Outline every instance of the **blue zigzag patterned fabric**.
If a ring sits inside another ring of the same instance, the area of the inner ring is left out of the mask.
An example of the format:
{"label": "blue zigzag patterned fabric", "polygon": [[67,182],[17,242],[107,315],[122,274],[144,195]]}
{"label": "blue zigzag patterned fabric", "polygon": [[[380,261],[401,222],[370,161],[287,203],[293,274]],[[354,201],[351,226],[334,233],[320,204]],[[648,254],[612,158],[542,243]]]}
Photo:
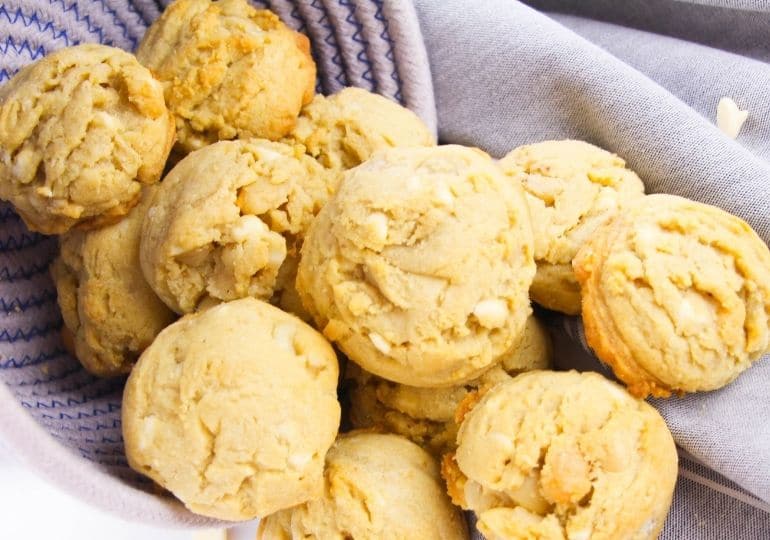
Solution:
{"label": "blue zigzag patterned fabric", "polygon": [[[107,510],[118,512],[125,518],[158,523],[196,524],[207,521],[193,516],[174,503],[159,505],[149,491],[151,483],[129,470],[124,454],[120,420],[121,395],[124,379],[102,380],[89,375],[64,349],[59,338],[62,322],[48,268],[57,251],[57,239],[29,232],[10,206],[0,202],[0,381],[0,408],[7,387],[11,401],[15,401],[43,429],[38,433],[18,417],[24,413],[6,408],[2,423],[12,420],[25,434],[14,434],[8,425],[0,425],[0,438],[11,436],[26,455],[39,447],[44,456],[29,457],[32,466],[39,466],[44,476]],[[393,38],[393,19],[397,27],[406,20],[417,29],[416,14],[381,0],[311,0],[294,2],[287,0],[258,0],[254,5],[272,9],[290,26],[310,36],[318,69],[317,91],[329,94],[351,84],[378,92],[415,109],[431,125],[434,112],[427,61],[423,74],[405,73],[396,61],[406,53],[399,52]],[[0,4],[0,84],[8,81],[20,68],[59,48],[95,41],[128,50],[135,50],[145,31],[170,1],[136,0],[3,0]],[[417,46],[425,53],[419,34],[409,35],[401,27],[399,45],[413,54]],[[386,16],[387,10],[400,13],[395,19]],[[56,453],[56,448],[66,448],[65,454]]]}

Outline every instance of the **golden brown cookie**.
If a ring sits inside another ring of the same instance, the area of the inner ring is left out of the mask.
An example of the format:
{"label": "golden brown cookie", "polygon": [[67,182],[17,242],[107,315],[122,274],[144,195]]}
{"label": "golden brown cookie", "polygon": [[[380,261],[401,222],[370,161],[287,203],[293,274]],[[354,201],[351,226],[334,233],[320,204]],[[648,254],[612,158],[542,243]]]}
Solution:
{"label": "golden brown cookie", "polygon": [[173,120],[164,103],[162,87],[132,55],[122,50],[100,45],[86,44],[59,50],[24,68],[0,89],[0,198],[11,202],[30,229],[47,234],[60,234],[77,225],[88,229],[116,221],[136,204],[143,184],[152,184],[159,179],[174,138]]}
{"label": "golden brown cookie", "polygon": [[297,257],[299,246],[309,224],[334,189],[337,178],[303,153],[302,147],[256,139],[219,142],[192,153],[177,164],[160,185],[143,226],[140,254],[142,268],[149,283],[162,300],[177,313],[192,312],[203,300],[226,301],[248,296],[270,300],[282,284],[278,282],[280,270],[287,258]]}
{"label": "golden brown cookie", "polygon": [[399,540],[414,539],[459,540],[468,538],[467,527],[459,510],[453,507],[444,491],[437,463],[429,454],[408,440],[394,435],[354,432],[340,437],[328,453],[326,459],[324,494],[321,498],[267,517],[260,524],[256,540],[322,540],[347,538],[359,540]]}
{"label": "golden brown cookie", "polygon": [[433,454],[438,456],[455,448],[458,425],[455,421],[455,415],[461,402],[471,393],[479,389],[493,386],[522,372],[537,369],[546,369],[550,366],[551,346],[550,339],[545,328],[534,316],[530,315],[519,343],[495,365],[478,378],[464,384],[440,388],[422,388],[394,383],[367,373],[353,363],[348,364],[346,376],[351,380],[349,414],[352,425],[357,428],[375,427],[407,437]]}
{"label": "golden brown cookie", "polygon": [[128,373],[140,354],[153,340],[160,331],[174,320],[175,316],[155,294],[146,282],[139,264],[139,242],[141,229],[155,186],[147,186],[144,190],[141,202],[116,224],[92,231],[73,230],[60,237],[60,255],[52,264],[51,269],[58,295],[58,301],[66,327],[72,334],[76,356],[87,370],[98,376],[112,376]]}
{"label": "golden brown cookie", "polygon": [[169,6],[148,30],[137,51],[137,57],[164,85],[166,102],[175,116],[179,151],[188,152],[220,140],[257,137],[276,140],[288,133],[294,126],[301,107],[313,98],[316,72],[307,37],[287,28],[273,12],[255,9],[245,0],[177,0]]}
{"label": "golden brown cookie", "polygon": [[616,155],[582,141],[563,140],[542,142],[516,148],[501,160],[500,164],[507,174],[520,181],[525,190],[533,226],[537,271],[530,290],[532,300],[547,308],[573,315],[580,313],[580,290],[570,263],[581,245],[589,239],[595,229],[609,219],[627,204],[642,196],[645,188],[638,176]]}
{"label": "golden brown cookie", "polygon": [[517,342],[531,310],[527,293],[534,271],[532,239],[528,213],[521,188],[509,181],[488,155],[476,149],[451,145],[428,148],[396,148],[382,151],[363,164],[347,172],[337,192],[314,220],[303,245],[296,285],[303,302],[324,334],[338,345],[351,360],[383,378],[414,386],[445,386],[474,379],[496,362]]}
{"label": "golden brown cookie", "polygon": [[655,539],[662,528],[671,503],[678,470],[677,452],[671,434],[657,411],[645,402],[634,398],[619,386],[594,373],[533,371],[501,383],[488,391],[467,415],[460,428],[456,455],[444,458],[442,470],[454,502],[476,513],[478,530],[489,540],[536,538],[612,540],[617,539]]}
{"label": "golden brown cookie", "polygon": [[335,439],[340,422],[340,408],[336,398],[338,367],[334,351],[322,336],[296,318],[252,297],[218,305],[199,313],[188,315],[166,328],[140,358],[128,380],[123,398],[122,423],[128,461],[133,469],[148,476],[175,495],[193,512],[216,518],[232,520],[254,519],[323,495],[323,465],[326,452]]}
{"label": "golden brown cookie", "polygon": [[767,246],[744,221],[720,209],[671,195],[649,195],[596,232],[574,260],[575,271],[583,291],[583,316],[587,342],[636,396],[667,396],[674,392],[691,392],[716,389],[729,383],[770,348],[770,252]]}
{"label": "golden brown cookie", "polygon": [[383,96],[355,87],[348,87],[329,97],[318,95],[302,111],[295,127],[289,135],[290,141],[305,145],[308,153],[326,167],[341,170],[352,168],[369,159],[376,151],[393,147],[435,146],[435,138],[419,117],[409,110]]}

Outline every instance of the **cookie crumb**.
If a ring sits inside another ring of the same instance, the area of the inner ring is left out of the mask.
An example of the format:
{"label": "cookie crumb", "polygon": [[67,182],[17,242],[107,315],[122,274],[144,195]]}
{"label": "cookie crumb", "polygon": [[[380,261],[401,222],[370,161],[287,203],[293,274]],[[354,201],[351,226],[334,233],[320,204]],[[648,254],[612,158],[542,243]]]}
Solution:
{"label": "cookie crumb", "polygon": [[474,307],[473,312],[481,325],[487,328],[498,328],[504,325],[509,313],[506,302],[500,299],[490,299],[481,301]]}
{"label": "cookie crumb", "polygon": [[717,108],[716,122],[719,129],[728,136],[733,139],[737,137],[748,116],[748,110],[741,110],[733,99],[729,97],[722,97],[719,102]]}
{"label": "cookie crumb", "polygon": [[374,240],[380,243],[384,243],[387,238],[388,232],[388,218],[384,213],[376,212],[369,215],[366,222],[369,230],[372,233]]}
{"label": "cookie crumb", "polygon": [[369,339],[377,350],[386,355],[390,352],[391,348],[390,344],[380,335],[372,331],[369,335]]}

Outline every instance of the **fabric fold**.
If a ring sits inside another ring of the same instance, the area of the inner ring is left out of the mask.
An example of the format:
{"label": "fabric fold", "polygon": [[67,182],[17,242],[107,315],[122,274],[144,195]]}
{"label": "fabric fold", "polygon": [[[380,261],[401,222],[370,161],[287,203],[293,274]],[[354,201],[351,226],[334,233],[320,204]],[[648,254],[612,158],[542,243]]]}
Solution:
{"label": "fabric fold", "polygon": [[[648,193],[672,193],[720,207],[747,220],[766,243],[770,240],[770,166],[765,160],[721,133],[714,124],[649,77],[539,12],[516,2],[493,0],[469,4],[460,0],[417,0],[418,14],[430,59],[439,120],[439,137],[445,142],[476,145],[499,157],[518,145],[546,139],[578,138],[587,140],[621,155],[645,182]],[[770,404],[765,396],[770,383],[769,363],[766,358],[721,391],[655,401],[680,445],[707,465],[763,500],[770,501],[770,425],[758,419],[770,419]],[[571,367],[574,358],[561,358],[562,367]],[[702,74],[708,74],[708,62],[704,62]],[[768,92],[760,85],[755,92]]]}

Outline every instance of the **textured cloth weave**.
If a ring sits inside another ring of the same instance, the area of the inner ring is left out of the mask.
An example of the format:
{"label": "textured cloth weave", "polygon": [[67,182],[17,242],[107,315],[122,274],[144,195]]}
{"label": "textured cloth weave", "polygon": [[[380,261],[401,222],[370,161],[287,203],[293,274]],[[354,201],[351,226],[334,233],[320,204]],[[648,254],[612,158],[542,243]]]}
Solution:
{"label": "textured cloth weave", "polygon": [[[664,0],[614,2],[610,0],[573,1],[543,0],[530,2],[545,14],[515,2],[500,0],[470,3],[457,0],[417,0],[418,13],[432,68],[441,141],[479,145],[499,157],[517,145],[544,139],[571,137],[585,139],[620,154],[644,180],[648,192],[673,193],[721,207],[746,219],[767,243],[770,239],[770,67],[768,3],[762,2],[731,2],[708,2],[712,6]],[[682,450],[680,482],[663,538],[770,538],[770,397],[770,362],[766,357],[734,383],[719,391],[654,402],[665,418]],[[576,367],[605,371],[593,357],[575,348],[576,341],[586,345],[577,318],[553,322],[567,331],[556,355],[561,368]],[[731,96],[750,116],[736,142],[727,138],[714,125],[717,104],[722,96]]]}

